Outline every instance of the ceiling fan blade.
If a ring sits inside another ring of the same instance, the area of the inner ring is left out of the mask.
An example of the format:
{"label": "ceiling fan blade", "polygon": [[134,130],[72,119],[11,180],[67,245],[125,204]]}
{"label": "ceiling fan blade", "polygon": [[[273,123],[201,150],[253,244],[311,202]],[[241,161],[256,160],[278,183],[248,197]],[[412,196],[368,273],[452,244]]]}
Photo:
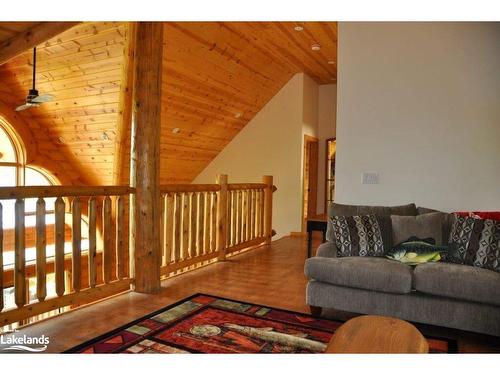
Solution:
{"label": "ceiling fan blade", "polygon": [[48,94],[44,94],[36,97],[30,100],[31,103],[44,103],[52,101],[55,97],[52,95]]}
{"label": "ceiling fan blade", "polygon": [[17,107],[15,110],[16,111],[23,111],[32,107],[36,107],[40,105],[39,104],[33,103],[26,103],[22,105]]}

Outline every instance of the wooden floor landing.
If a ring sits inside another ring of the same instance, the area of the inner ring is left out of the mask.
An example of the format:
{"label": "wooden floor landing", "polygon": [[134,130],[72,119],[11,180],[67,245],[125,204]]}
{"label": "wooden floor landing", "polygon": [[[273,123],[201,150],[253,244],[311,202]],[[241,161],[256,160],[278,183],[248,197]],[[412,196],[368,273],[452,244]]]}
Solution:
{"label": "wooden floor landing", "polygon": [[[44,334],[50,337],[48,352],[60,352],[95,337],[188,296],[199,292],[265,305],[302,312],[308,312],[305,300],[306,279],[303,272],[304,263],[306,256],[306,240],[299,237],[285,237],[271,244],[231,258],[227,261],[219,263],[164,281],[159,295],[149,295],[130,292],[62,315],[21,329],[20,333],[35,336]],[[457,338],[460,352],[490,352],[499,351],[500,341],[474,334],[436,327],[419,327],[424,333]],[[346,319],[353,315],[329,310],[327,315],[340,319]]]}

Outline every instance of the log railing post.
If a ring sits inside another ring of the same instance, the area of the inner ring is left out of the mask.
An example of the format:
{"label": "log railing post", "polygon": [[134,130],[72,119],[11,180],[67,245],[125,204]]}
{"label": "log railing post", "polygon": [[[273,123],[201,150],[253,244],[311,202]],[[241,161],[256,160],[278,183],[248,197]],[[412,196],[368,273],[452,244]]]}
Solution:
{"label": "log railing post", "polygon": [[132,242],[134,269],[134,288],[135,292],[156,293],[160,291],[160,274],[161,260],[160,237],[160,206],[159,161],[160,139],[163,36],[163,22],[137,22],[136,33],[133,97],[131,140],[131,185],[136,188],[136,194],[132,196],[131,207],[132,215],[130,231]]}
{"label": "log railing post", "polygon": [[226,256],[226,247],[227,225],[227,196],[228,188],[227,184],[228,180],[228,176],[223,174],[217,177],[217,183],[220,185],[219,198],[217,202],[217,250],[219,253],[218,258],[219,262],[225,260]]}
{"label": "log railing post", "polygon": [[266,239],[265,243],[270,245],[272,237],[272,209],[273,203],[272,205],[273,193],[273,176],[263,176],[263,183],[267,185],[264,191],[264,235]]}

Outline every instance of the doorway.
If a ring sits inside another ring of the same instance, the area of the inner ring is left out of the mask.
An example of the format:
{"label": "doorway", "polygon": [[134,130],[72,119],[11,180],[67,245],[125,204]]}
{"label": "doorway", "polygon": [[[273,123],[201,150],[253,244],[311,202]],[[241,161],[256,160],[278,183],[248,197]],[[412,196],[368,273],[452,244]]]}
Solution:
{"label": "doorway", "polygon": [[307,218],[314,217],[316,216],[317,208],[317,193],[318,173],[319,139],[308,135],[304,135],[303,169],[303,195],[302,218],[302,232],[305,233],[306,229],[306,224]]}

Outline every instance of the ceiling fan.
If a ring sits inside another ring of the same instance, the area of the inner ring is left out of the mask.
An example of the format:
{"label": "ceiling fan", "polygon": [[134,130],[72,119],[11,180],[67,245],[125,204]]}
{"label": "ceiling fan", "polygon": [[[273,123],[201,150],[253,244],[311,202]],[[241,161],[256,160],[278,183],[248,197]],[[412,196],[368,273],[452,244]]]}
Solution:
{"label": "ceiling fan", "polygon": [[26,103],[17,107],[14,111],[22,111],[33,107],[37,107],[42,104],[48,102],[52,101],[55,97],[49,94],[39,95],[38,91],[35,87],[36,81],[36,47],[34,47],[33,52],[33,87],[29,91],[26,99]]}

